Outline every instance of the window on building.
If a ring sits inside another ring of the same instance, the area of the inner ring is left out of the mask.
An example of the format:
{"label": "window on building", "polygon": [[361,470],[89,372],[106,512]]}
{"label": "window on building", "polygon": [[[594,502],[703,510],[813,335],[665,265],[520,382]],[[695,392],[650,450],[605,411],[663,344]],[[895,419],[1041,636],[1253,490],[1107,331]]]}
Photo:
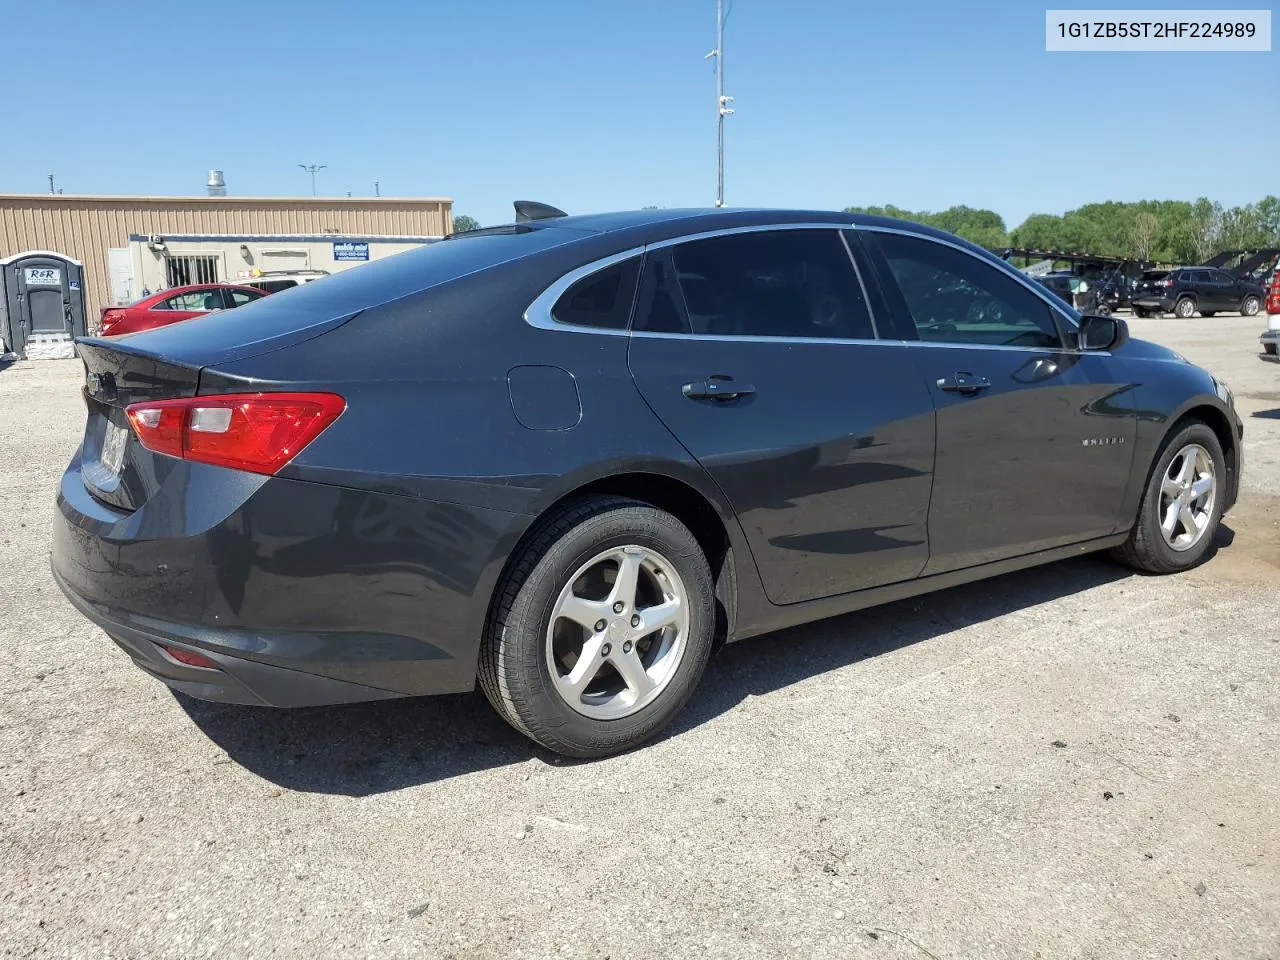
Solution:
{"label": "window on building", "polygon": [[172,287],[193,284],[215,283],[219,281],[218,272],[219,257],[215,255],[193,255],[191,256],[170,256],[166,258],[166,285]]}

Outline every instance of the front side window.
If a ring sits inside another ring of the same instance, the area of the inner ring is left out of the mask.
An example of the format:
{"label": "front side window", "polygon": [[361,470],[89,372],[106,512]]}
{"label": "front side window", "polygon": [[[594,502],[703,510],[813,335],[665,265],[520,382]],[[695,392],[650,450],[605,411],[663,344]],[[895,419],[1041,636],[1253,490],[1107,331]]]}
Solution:
{"label": "front side window", "polygon": [[562,324],[617,330],[625,330],[630,320],[640,269],[641,258],[636,256],[593,273],[570,286],[556,303],[551,312],[554,320]]}
{"label": "front side window", "polygon": [[1012,277],[966,252],[929,240],[897,234],[873,234],[874,241],[883,256],[921,341],[980,345],[1061,348],[1061,338],[1047,303]]}
{"label": "front side window", "polygon": [[646,307],[637,318],[636,330],[703,335],[802,338],[873,339],[876,333],[846,246],[836,230],[794,230],[780,229],[721,236],[674,245],[669,259],[658,259],[656,267],[670,274],[646,283]]}

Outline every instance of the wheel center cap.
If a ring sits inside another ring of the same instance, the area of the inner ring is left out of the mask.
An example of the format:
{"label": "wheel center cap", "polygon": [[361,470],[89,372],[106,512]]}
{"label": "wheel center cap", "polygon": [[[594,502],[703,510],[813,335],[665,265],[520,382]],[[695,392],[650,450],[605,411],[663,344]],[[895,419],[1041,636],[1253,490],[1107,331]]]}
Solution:
{"label": "wheel center cap", "polygon": [[620,619],[614,619],[608,624],[607,632],[611,640],[620,641],[625,637],[627,629],[627,624],[624,620]]}

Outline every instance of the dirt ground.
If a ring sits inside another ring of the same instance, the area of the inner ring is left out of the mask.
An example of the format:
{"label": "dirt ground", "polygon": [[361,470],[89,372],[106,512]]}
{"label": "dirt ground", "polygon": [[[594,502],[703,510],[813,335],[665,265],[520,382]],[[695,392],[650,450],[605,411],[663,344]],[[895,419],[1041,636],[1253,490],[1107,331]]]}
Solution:
{"label": "dirt ground", "polygon": [[689,708],[662,740],[626,756],[593,763],[561,762],[513,734],[476,695],[287,712],[207,705],[176,697],[143,673],[62,599],[47,570],[54,487],[83,430],[77,361],[18,362],[0,374],[0,956],[87,958],[234,956],[700,958],[1280,958],[1280,368],[1256,360],[1258,319],[1133,320],[1133,334],[1166,343],[1229,380],[1247,425],[1244,491],[1208,564],[1176,578],[1140,577],[1097,557],[1060,563],[736,644],[717,656]]}

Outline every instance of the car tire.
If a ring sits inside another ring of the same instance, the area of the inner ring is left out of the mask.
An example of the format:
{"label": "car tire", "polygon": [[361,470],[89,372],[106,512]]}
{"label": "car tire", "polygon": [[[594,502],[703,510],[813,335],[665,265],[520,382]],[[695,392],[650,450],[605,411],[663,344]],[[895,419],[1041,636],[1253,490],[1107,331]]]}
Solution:
{"label": "car tire", "polygon": [[[603,757],[632,749],[660,732],[687,702],[703,673],[713,647],[715,628],[714,584],[707,559],[691,531],[673,515],[635,500],[597,496],[573,502],[540,521],[499,585],[482,642],[478,667],[479,682],[490,703],[514,728],[550,750],[575,758]],[[645,636],[643,616],[652,609],[668,617],[682,610],[683,617]],[[629,592],[621,583],[623,564],[629,564],[636,587]]]}
{"label": "car tire", "polygon": [[1189,297],[1183,297],[1178,300],[1175,305],[1174,310],[1175,315],[1180,318],[1189,318],[1193,316],[1196,311],[1195,301]]}
{"label": "car tire", "polygon": [[1254,316],[1260,311],[1260,301],[1258,297],[1249,294],[1243,301],[1241,305],[1240,312],[1243,316]]}
{"label": "car tire", "polygon": [[[1136,521],[1126,542],[1112,551],[1114,557],[1129,566],[1144,572],[1159,574],[1174,573],[1191,568],[1201,561],[1214,540],[1221,517],[1228,479],[1226,463],[1219,440],[1213,430],[1201,421],[1189,420],[1175,427],[1161,447],[1150,472]],[[1204,526],[1197,526],[1194,538],[1184,537],[1180,531],[1190,532],[1175,506],[1172,534],[1167,534],[1161,522],[1168,519],[1173,501],[1185,492],[1192,522],[1202,517]],[[1212,481],[1208,498],[1191,499],[1195,488],[1170,496],[1189,475],[1183,472],[1188,457],[1192,458],[1192,485],[1204,482],[1203,468],[1208,467]]]}

